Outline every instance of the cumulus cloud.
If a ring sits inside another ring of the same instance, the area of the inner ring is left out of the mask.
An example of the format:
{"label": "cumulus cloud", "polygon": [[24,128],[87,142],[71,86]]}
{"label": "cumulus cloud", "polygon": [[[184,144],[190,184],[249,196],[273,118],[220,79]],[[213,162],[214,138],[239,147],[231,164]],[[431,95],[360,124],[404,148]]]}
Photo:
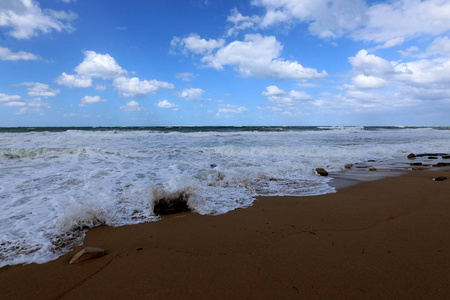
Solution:
{"label": "cumulus cloud", "polygon": [[281,89],[276,86],[269,86],[267,87],[266,88],[266,92],[262,92],[262,95],[266,96],[270,96],[283,95],[287,93],[285,91]]}
{"label": "cumulus cloud", "polygon": [[209,53],[215,49],[222,47],[225,43],[225,39],[208,39],[210,40],[203,39],[197,34],[191,34],[189,37],[183,38],[174,37],[171,42],[171,47],[180,47],[188,50],[194,53],[199,54],[204,54]]}
{"label": "cumulus cloud", "polygon": [[85,57],[82,63],[77,66],[75,70],[80,76],[89,77],[96,77],[104,79],[113,79],[119,76],[126,75],[127,73],[115,60],[113,57],[108,54],[100,54],[93,51],[85,51],[84,53]]}
{"label": "cumulus cloud", "polygon": [[81,100],[79,106],[86,106],[88,104],[98,103],[107,102],[107,100],[105,99],[103,99],[99,96],[84,96]]}
{"label": "cumulus cloud", "polygon": [[386,87],[387,83],[385,79],[377,77],[373,76],[367,76],[360,74],[353,78],[353,83],[357,89],[374,89]]}
{"label": "cumulus cloud", "polygon": [[178,110],[179,106],[175,104],[170,102],[166,99],[162,100],[161,100],[155,105],[159,108],[170,108],[174,110]]}
{"label": "cumulus cloud", "polygon": [[70,75],[63,72],[61,76],[60,76],[54,81],[58,84],[61,85],[65,85],[69,87],[79,87],[86,88],[92,86],[92,78],[77,74],[75,75]]}
{"label": "cumulus cloud", "polygon": [[283,47],[274,36],[263,36],[259,34],[247,34],[243,41],[234,41],[219,49],[214,53],[203,56],[202,61],[209,67],[221,70],[227,65],[233,66],[236,71],[241,75],[246,77],[253,76],[262,78],[285,79],[297,79],[322,78],[328,75],[325,70],[319,73],[316,69],[304,67],[296,61],[290,61],[280,58],[281,51]]}
{"label": "cumulus cloud", "polygon": [[310,100],[314,98],[303,91],[292,90],[289,92],[284,91],[276,86],[266,86],[266,91],[261,93],[261,95],[266,96],[268,100],[278,106],[284,107],[289,106],[293,106],[298,103],[305,100]]}
{"label": "cumulus cloud", "polygon": [[198,88],[187,88],[189,89],[184,89],[178,96],[186,100],[198,100],[196,101],[202,100],[203,94],[206,92],[202,89]]}
{"label": "cumulus cloud", "polygon": [[140,105],[137,101],[130,101],[126,103],[126,105],[120,107],[121,110],[132,112],[140,111],[144,111],[146,109]]}
{"label": "cumulus cloud", "polygon": [[119,92],[123,97],[141,97],[147,94],[155,94],[162,88],[169,89],[173,89],[175,88],[173,84],[166,82],[154,80],[141,80],[136,77],[131,78],[125,77],[119,77],[113,80],[113,85]]}
{"label": "cumulus cloud", "polygon": [[[142,80],[137,77],[128,77],[129,72],[121,67],[111,55],[107,54],[100,54],[93,51],[84,51],[85,59],[74,69],[76,74],[72,75],[64,72],[56,80],[57,84],[73,87],[89,87],[93,85],[93,78],[98,78],[106,80],[112,80],[112,84],[122,97],[142,97],[148,94],[156,94],[161,88],[170,89],[175,89],[174,85],[170,83],[156,80]],[[98,85],[97,83],[96,87],[99,91],[105,89],[105,85]]]}
{"label": "cumulus cloud", "polygon": [[28,86],[27,90],[28,90],[27,94],[30,96],[41,97],[55,97],[60,91],[57,89],[53,89],[49,87],[49,85],[41,83],[35,82],[24,82],[17,85],[22,86]]}
{"label": "cumulus cloud", "polygon": [[355,70],[362,72],[366,75],[370,76],[371,75],[383,75],[393,73],[395,72],[393,64],[386,60],[373,54],[369,54],[367,50],[363,49],[358,52],[354,57],[350,57],[349,61]]}
{"label": "cumulus cloud", "polygon": [[9,49],[4,47],[0,47],[0,60],[12,61],[25,60],[37,60],[40,58],[34,54],[22,51],[16,52],[14,52]]}
{"label": "cumulus cloud", "polygon": [[9,34],[13,37],[19,39],[28,39],[37,35],[49,33],[53,31],[61,32],[62,31],[66,31],[70,32],[74,30],[71,22],[77,17],[75,13],[71,12],[50,10],[42,10],[40,7],[38,2],[30,0],[2,0],[0,3],[0,26],[10,29]]}
{"label": "cumulus cloud", "polygon": [[375,4],[367,8],[366,14],[367,20],[363,27],[350,34],[354,39],[378,42],[380,43],[395,39],[404,38],[404,39],[417,37],[421,35],[429,35],[434,36],[442,34],[450,30],[450,2],[443,0],[430,0],[426,1],[416,0],[399,0]]}

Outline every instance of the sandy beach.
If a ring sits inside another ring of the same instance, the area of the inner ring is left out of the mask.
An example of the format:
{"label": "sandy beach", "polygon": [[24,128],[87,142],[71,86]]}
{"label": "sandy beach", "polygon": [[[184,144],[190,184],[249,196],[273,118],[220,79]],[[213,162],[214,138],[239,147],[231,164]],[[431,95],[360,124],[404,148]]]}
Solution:
{"label": "sandy beach", "polygon": [[[0,293],[2,299],[447,299],[450,292],[450,180],[439,182],[431,179],[438,176],[450,176],[449,170],[436,169],[432,171],[412,171],[402,176],[361,183],[341,190],[334,194],[305,197],[261,197],[250,208],[240,209],[218,216],[204,216],[192,213],[174,214],[157,222],[114,228],[100,227],[89,230],[84,245],[56,260],[42,265],[8,266],[0,269]],[[86,246],[105,248],[108,254],[100,258],[69,265],[70,257]]]}

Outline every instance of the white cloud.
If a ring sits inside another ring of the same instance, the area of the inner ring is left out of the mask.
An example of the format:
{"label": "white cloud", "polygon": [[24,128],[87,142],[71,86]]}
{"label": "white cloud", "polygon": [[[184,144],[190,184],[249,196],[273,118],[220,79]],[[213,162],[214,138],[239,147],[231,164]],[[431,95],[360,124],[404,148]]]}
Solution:
{"label": "white cloud", "polygon": [[[251,4],[264,8],[264,13],[260,16],[243,16],[234,9],[228,18],[235,26],[229,30],[232,32],[227,35],[233,34],[239,29],[241,30],[258,26],[264,28],[281,24],[291,25],[298,23],[303,23],[308,25],[309,32],[313,35],[327,39],[347,36],[355,40],[369,41],[382,44],[374,49],[388,48],[399,45],[406,40],[422,36],[437,36],[450,31],[450,3],[446,0],[403,0],[379,1],[371,5],[366,4],[366,0],[253,0]],[[238,29],[239,24],[244,24],[248,21],[248,25]]]}
{"label": "white cloud", "polygon": [[9,49],[4,47],[0,47],[0,60],[14,61],[23,60],[37,60],[40,58],[34,54],[22,51],[17,52],[13,52]]}
{"label": "white cloud", "polygon": [[362,72],[366,75],[370,76],[371,75],[383,75],[387,74],[394,73],[394,66],[388,61],[380,57],[376,56],[372,54],[368,54],[367,50],[362,49],[353,57],[348,58],[350,63],[351,63],[355,70]]}
{"label": "white cloud", "polygon": [[301,1],[295,0],[254,0],[252,3],[265,9],[265,14],[261,19],[260,26],[263,28],[281,23],[300,22],[304,22],[309,24],[309,31],[314,35],[324,38],[334,38],[339,37],[350,31],[354,30],[363,23],[366,8],[364,0],[305,0]]}
{"label": "white cloud", "polygon": [[176,78],[186,82],[191,81],[197,76],[196,74],[187,72],[183,72],[181,73],[177,73],[175,76]]}
{"label": "white cloud", "polygon": [[[63,72],[62,75],[57,78],[56,82],[62,85],[66,85],[70,87],[90,87],[93,83],[93,78],[99,78],[107,80],[112,79],[112,84],[122,97],[141,97],[148,94],[156,94],[161,88],[172,89],[176,88],[173,84],[166,82],[155,80],[142,80],[137,77],[128,77],[129,72],[121,67],[111,55],[107,54],[100,54],[93,51],[84,51],[85,59],[75,69],[76,75],[70,75]],[[107,86],[97,84],[95,89],[104,90]]]}
{"label": "white cloud", "polygon": [[202,89],[198,88],[187,88],[189,89],[184,89],[180,95],[179,96],[184,99],[187,100],[198,100],[196,101],[202,100],[203,94],[206,92]]}
{"label": "white cloud", "polygon": [[366,12],[367,20],[363,28],[356,30],[351,36],[355,39],[382,43],[390,40],[402,38],[406,39],[426,35],[436,36],[444,33],[450,30],[450,3],[445,0],[430,0],[426,1],[416,0],[399,0],[375,4],[369,7]]}
{"label": "white cloud", "polygon": [[127,71],[122,68],[115,60],[113,57],[108,54],[100,54],[93,51],[84,51],[85,57],[82,63],[75,68],[75,70],[80,76],[89,77],[96,77],[104,79],[113,79],[123,75],[127,75]]}
{"label": "white cloud", "polygon": [[69,87],[80,87],[84,88],[92,86],[92,78],[76,74],[77,75],[70,75],[63,72],[61,76],[59,76],[55,81],[57,84],[61,85],[65,85]]}
{"label": "white cloud", "polygon": [[69,12],[49,10],[41,10],[38,3],[36,1],[28,0],[2,0],[0,3],[0,26],[8,28],[11,28],[10,35],[18,39],[27,39],[40,34],[41,32],[45,34],[54,31],[60,32],[65,30],[70,32],[74,30],[71,23],[77,16],[73,12]]}
{"label": "white cloud", "polygon": [[313,99],[313,97],[302,91],[291,90],[289,93],[281,89],[276,86],[266,86],[266,92],[260,93],[264,96],[267,96],[267,99],[271,102],[279,106],[292,106],[299,103],[303,100],[309,100]]}
{"label": "white cloud", "polygon": [[375,89],[385,87],[387,84],[386,80],[382,78],[377,77],[373,76],[367,76],[360,74],[353,78],[353,83],[357,89]]}
{"label": "white cloud", "polygon": [[137,101],[128,101],[125,106],[121,106],[120,108],[121,110],[133,112],[138,111],[143,111],[146,109],[140,105]]}
{"label": "white cloud", "polygon": [[396,70],[398,74],[395,78],[409,85],[414,86],[421,85],[422,87],[426,86],[430,88],[448,88],[450,81],[450,58],[439,58],[431,60],[424,59],[396,65]]}
{"label": "white cloud", "polygon": [[90,104],[97,103],[107,102],[107,100],[105,99],[103,99],[99,96],[84,96],[81,100],[79,106],[86,106],[86,104]]}
{"label": "white cloud", "polygon": [[428,47],[425,53],[426,56],[439,55],[446,56],[450,56],[450,41],[449,37],[445,36],[441,36],[441,37],[436,38]]}
{"label": "white cloud", "polygon": [[3,93],[0,93],[0,102],[16,101],[21,99],[21,96],[17,95],[7,95]]}
{"label": "white cloud", "polygon": [[50,105],[42,100],[42,99],[38,97],[38,98],[20,101],[15,101],[9,102],[8,106],[18,107],[22,108],[14,114],[18,115],[22,115],[31,112],[35,112],[44,115],[43,109],[41,108],[50,108]]}
{"label": "white cloud", "polygon": [[175,104],[170,102],[166,99],[162,100],[160,100],[156,105],[158,106],[156,107],[163,108],[172,108],[174,110],[178,110],[178,105]]}
{"label": "white cloud", "polygon": [[229,104],[225,105],[220,105],[222,106],[218,109],[217,116],[235,114],[239,114],[244,112],[248,110],[248,109],[242,106],[238,106]]}
{"label": "white cloud", "polygon": [[267,87],[266,88],[267,92],[262,92],[262,95],[267,96],[282,95],[287,93],[285,91],[281,89],[276,86],[269,86]]}
{"label": "white cloud", "polygon": [[57,89],[53,89],[49,87],[49,85],[41,83],[35,82],[24,82],[17,85],[28,86],[28,90],[27,94],[30,96],[43,97],[55,97],[60,91]]}
{"label": "white cloud", "polygon": [[209,53],[215,49],[219,48],[223,46],[226,40],[220,39],[217,40],[213,39],[208,39],[210,40],[203,39],[197,34],[192,34],[185,38],[181,39],[177,37],[174,37],[171,42],[171,47],[179,47],[184,48],[194,53],[199,54],[204,54]]}
{"label": "white cloud", "polygon": [[235,70],[243,76],[252,76],[264,78],[285,79],[296,79],[319,78],[327,76],[325,71],[319,72],[311,68],[305,68],[296,61],[286,61],[279,57],[283,46],[272,36],[262,36],[258,34],[249,34],[245,36],[244,41],[234,41],[224,47],[219,49],[215,54],[210,54],[203,57],[202,60],[209,67],[221,70],[227,65],[233,66]]}
{"label": "white cloud", "polygon": [[12,102],[8,102],[3,105],[6,106],[13,107],[20,106],[26,106],[26,103],[25,102],[17,101],[10,101]]}
{"label": "white cloud", "polygon": [[253,27],[260,22],[260,17],[255,15],[256,16],[243,16],[236,8],[231,11],[231,15],[227,17],[227,22],[231,23],[234,25],[232,27],[227,30],[227,36],[233,36],[237,35],[239,31]]}
{"label": "white cloud", "polygon": [[159,81],[155,80],[141,80],[136,77],[131,78],[125,77],[119,77],[113,80],[113,85],[119,92],[123,97],[141,97],[147,94],[155,94],[162,88],[169,89],[173,89],[175,88],[173,84],[166,82]]}
{"label": "white cloud", "polygon": [[402,37],[397,37],[399,38],[394,38],[387,41],[384,44],[376,46],[374,49],[376,50],[379,49],[386,49],[394,47],[400,45],[404,42],[404,38]]}

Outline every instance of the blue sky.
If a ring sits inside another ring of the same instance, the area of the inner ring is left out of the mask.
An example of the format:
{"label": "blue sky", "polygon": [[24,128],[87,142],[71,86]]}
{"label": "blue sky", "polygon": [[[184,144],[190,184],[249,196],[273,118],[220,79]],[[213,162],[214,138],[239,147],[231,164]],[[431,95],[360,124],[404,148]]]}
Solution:
{"label": "blue sky", "polygon": [[353,0],[259,0],[237,1],[213,0],[157,1],[135,0],[0,0],[0,126],[106,126],[215,125],[450,125],[450,2],[443,0],[420,1],[416,0],[373,1]]}

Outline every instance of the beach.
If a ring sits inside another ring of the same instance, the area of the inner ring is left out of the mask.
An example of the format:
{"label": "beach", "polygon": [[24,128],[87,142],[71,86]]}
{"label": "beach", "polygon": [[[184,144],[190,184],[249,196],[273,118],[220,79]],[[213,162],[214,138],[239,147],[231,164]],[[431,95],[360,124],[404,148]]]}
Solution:
{"label": "beach", "polygon": [[[183,213],[166,216],[161,221],[118,227],[101,226],[89,230],[83,245],[56,260],[43,264],[31,264],[23,266],[6,266],[0,270],[1,299],[270,299],[446,299],[450,291],[450,259],[450,203],[449,198],[450,180],[434,181],[435,176],[450,176],[449,169],[435,168],[431,170],[406,172],[404,175],[356,184],[332,194],[300,197],[259,197],[251,207],[239,209],[217,216],[200,215],[195,213]],[[70,257],[87,246],[104,248],[108,252],[105,256],[75,264],[69,264]]]}

